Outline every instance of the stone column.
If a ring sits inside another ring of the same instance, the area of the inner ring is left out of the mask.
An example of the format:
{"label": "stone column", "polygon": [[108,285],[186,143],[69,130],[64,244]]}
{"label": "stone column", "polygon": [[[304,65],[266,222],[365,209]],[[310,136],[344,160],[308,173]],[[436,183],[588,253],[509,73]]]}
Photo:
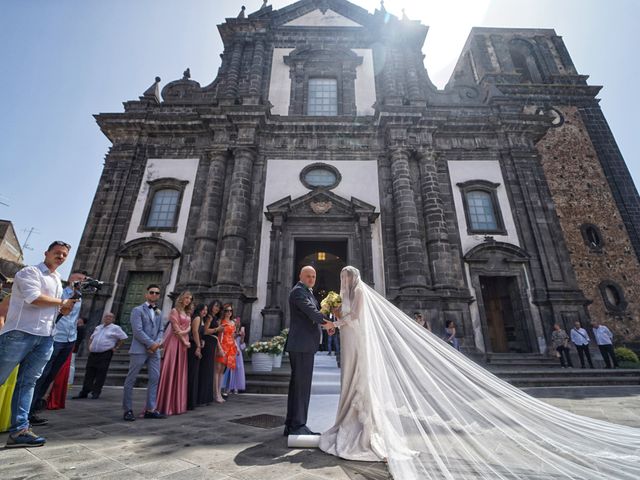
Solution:
{"label": "stone column", "polygon": [[259,36],[255,41],[250,77],[249,88],[249,95],[260,97],[262,90],[262,81],[264,62],[264,40]]}
{"label": "stone column", "polygon": [[263,322],[263,327],[262,336],[270,336],[277,335],[283,327],[283,313],[282,306],[278,304],[280,298],[280,264],[282,252],[282,242],[283,228],[285,217],[283,214],[272,214],[268,213],[266,218],[272,222],[270,237],[269,264],[267,286],[266,307],[262,310]]}
{"label": "stone column", "polygon": [[364,281],[373,288],[375,288],[374,282],[373,271],[372,242],[372,231],[371,227],[372,219],[367,215],[360,215],[358,219],[358,226],[361,245],[361,253],[362,259],[361,263],[362,269],[361,273]]}
{"label": "stone column", "polygon": [[416,55],[410,50],[405,52],[404,57],[404,63],[406,67],[407,92],[409,100],[418,100],[420,97],[420,92],[418,79],[418,75],[416,65]]}
{"label": "stone column", "polygon": [[200,212],[190,263],[187,267],[190,273],[185,276],[185,282],[189,285],[201,285],[210,286],[213,280],[213,269],[218,239],[227,156],[227,151],[217,151],[209,153],[209,165],[205,187],[205,193]]}
{"label": "stone column", "polygon": [[231,181],[221,244],[217,284],[240,285],[243,277],[244,257],[247,238],[247,227],[249,222],[253,164],[256,156],[255,149],[247,147],[239,147],[234,150],[234,163]]}
{"label": "stone column", "polygon": [[229,68],[225,80],[224,97],[235,98],[238,96],[238,87],[240,75],[240,70],[243,47],[243,43],[240,39],[234,42]]}
{"label": "stone column", "polygon": [[425,251],[422,244],[419,228],[418,215],[411,183],[409,164],[409,152],[403,148],[394,148],[391,152],[391,168],[396,240],[396,247],[399,275],[399,284],[401,289],[411,287],[426,287],[425,264]]}
{"label": "stone column", "polygon": [[440,191],[440,187],[438,179],[435,153],[431,151],[421,152],[419,159],[421,187],[424,221],[426,233],[426,241],[431,277],[435,287],[451,286],[455,284],[452,259],[449,246],[449,233]]}

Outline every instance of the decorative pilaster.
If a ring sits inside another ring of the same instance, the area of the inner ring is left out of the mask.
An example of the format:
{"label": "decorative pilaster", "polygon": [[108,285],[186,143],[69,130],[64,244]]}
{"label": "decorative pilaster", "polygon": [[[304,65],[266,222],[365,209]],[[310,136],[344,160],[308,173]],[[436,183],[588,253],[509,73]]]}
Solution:
{"label": "decorative pilaster", "polygon": [[227,151],[210,152],[209,165],[205,187],[206,193],[201,208],[191,259],[187,267],[188,272],[184,277],[186,285],[199,285],[210,286],[213,281],[213,269],[218,240],[219,228],[221,214],[227,156]]}
{"label": "decorative pilaster", "polygon": [[423,211],[426,234],[426,243],[430,269],[434,287],[453,286],[455,282],[452,257],[450,252],[448,227],[444,207],[441,196],[436,164],[436,154],[432,151],[424,151],[419,157],[420,174]]}
{"label": "decorative pilaster", "polygon": [[417,209],[411,184],[409,164],[409,152],[403,148],[394,148],[391,153],[391,163],[392,183],[396,238],[396,248],[401,289],[411,287],[425,287],[426,283],[424,258],[425,254],[420,235]]}
{"label": "decorative pilaster", "polygon": [[263,322],[262,336],[269,336],[277,335],[283,327],[283,311],[279,303],[282,298],[279,279],[281,275],[280,268],[282,253],[282,244],[283,226],[285,219],[285,215],[281,213],[275,214],[268,213],[266,218],[272,222],[272,226],[270,234],[269,269],[269,274],[267,284],[267,288],[266,307],[262,310]]}
{"label": "decorative pilaster", "polygon": [[369,215],[360,215],[358,219],[358,224],[360,243],[361,241],[360,247],[362,259],[361,260],[362,271],[361,272],[363,280],[371,287],[375,289],[373,271],[372,248],[372,233],[371,224],[376,219],[371,219]]}
{"label": "decorative pilaster", "polygon": [[217,284],[241,285],[243,274],[246,240],[247,242],[247,227],[249,222],[253,164],[256,156],[255,150],[247,147],[239,147],[234,150],[234,164],[229,193],[226,216],[221,244]]}
{"label": "decorative pilaster", "polygon": [[262,37],[258,37],[255,41],[250,77],[249,88],[249,95],[258,97],[261,95],[262,87],[262,81],[264,62],[264,55],[265,51],[264,46],[264,41]]}
{"label": "decorative pilaster", "polygon": [[240,74],[241,61],[243,49],[243,42],[237,39],[234,43],[228,72],[227,73],[225,81],[224,97],[235,98],[238,96],[238,89]]}
{"label": "decorative pilaster", "polygon": [[404,55],[404,61],[406,68],[407,91],[408,97],[410,101],[415,101],[420,99],[420,91],[419,86],[417,68],[416,70],[415,54],[411,50],[407,50]]}

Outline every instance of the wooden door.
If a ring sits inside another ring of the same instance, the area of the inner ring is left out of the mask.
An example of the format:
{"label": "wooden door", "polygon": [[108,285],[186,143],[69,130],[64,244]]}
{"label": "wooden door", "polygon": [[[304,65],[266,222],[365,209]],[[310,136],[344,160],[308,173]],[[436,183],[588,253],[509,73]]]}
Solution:
{"label": "wooden door", "polygon": [[[141,304],[145,301],[145,295],[148,284],[155,284],[160,285],[162,277],[162,272],[129,272],[125,290],[123,303],[119,313],[118,323],[127,334],[131,335],[130,315],[133,308]],[[163,296],[162,291],[158,302],[162,302]],[[161,304],[158,306],[161,308]]]}
{"label": "wooden door", "polygon": [[509,351],[508,341],[506,332],[504,314],[499,282],[494,278],[490,277],[481,277],[480,280],[483,298],[485,315],[488,329],[491,351],[497,353],[504,353]]}

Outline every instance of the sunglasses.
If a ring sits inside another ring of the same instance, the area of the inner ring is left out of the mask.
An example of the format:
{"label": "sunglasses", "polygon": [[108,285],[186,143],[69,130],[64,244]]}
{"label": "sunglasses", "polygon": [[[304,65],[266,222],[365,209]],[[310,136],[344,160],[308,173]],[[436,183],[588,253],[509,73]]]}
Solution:
{"label": "sunglasses", "polygon": [[150,291],[147,293],[154,295],[159,295],[160,293],[160,291]]}
{"label": "sunglasses", "polygon": [[231,309],[224,309],[224,312],[233,312],[233,310]]}

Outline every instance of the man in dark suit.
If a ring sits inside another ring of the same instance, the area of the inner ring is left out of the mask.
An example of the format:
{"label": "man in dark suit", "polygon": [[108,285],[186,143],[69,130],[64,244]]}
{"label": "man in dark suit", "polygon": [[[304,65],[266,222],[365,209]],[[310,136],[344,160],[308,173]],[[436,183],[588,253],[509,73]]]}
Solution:
{"label": "man in dark suit", "polygon": [[333,323],[327,319],[319,310],[319,305],[312,292],[316,279],[316,273],[314,267],[306,266],[301,269],[298,283],[292,289],[289,296],[290,318],[290,328],[285,350],[289,353],[291,368],[291,376],[288,394],[288,404],[284,435],[317,435],[306,427],[314,363],[314,355],[318,350],[322,335],[321,328],[327,329],[331,335],[335,331]]}
{"label": "man in dark suit", "polygon": [[137,377],[142,367],[146,364],[148,372],[147,400],[144,418],[157,419],[165,418],[165,416],[156,411],[156,401],[160,372],[160,351],[163,335],[163,327],[160,312],[157,306],[161,289],[158,285],[152,284],[147,287],[146,302],[132,310],[130,320],[133,336],[129,352],[130,360],[129,370],[124,385],[123,399],[124,421],[135,421],[135,416],[132,409],[132,398],[133,388]]}

